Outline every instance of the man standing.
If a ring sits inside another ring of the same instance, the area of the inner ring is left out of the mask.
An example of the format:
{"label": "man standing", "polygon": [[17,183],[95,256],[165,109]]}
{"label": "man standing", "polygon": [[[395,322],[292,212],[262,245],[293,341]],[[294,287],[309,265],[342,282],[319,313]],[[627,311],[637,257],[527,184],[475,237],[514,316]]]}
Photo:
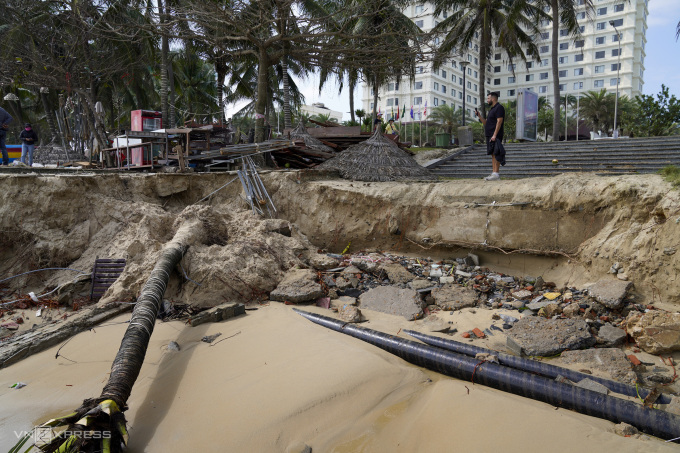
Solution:
{"label": "man standing", "polygon": [[23,131],[21,132],[20,137],[22,144],[21,162],[28,165],[29,167],[32,166],[33,160],[33,155],[35,144],[38,140],[38,137],[36,133],[32,128],[32,126],[30,123],[26,123]]}
{"label": "man standing", "polygon": [[492,155],[492,174],[484,178],[486,181],[499,180],[500,178],[499,172],[501,163],[496,158],[494,151],[497,139],[502,142],[504,135],[503,125],[505,114],[504,107],[498,102],[499,92],[490,92],[487,97],[487,102],[491,107],[485,120],[476,109],[476,113],[479,119],[483,124],[486,138],[487,150],[487,155]]}
{"label": "man standing", "polygon": [[9,165],[9,159],[6,147],[5,140],[6,136],[6,132],[9,127],[9,124],[14,120],[7,111],[0,107],[0,150],[2,153],[2,165]]}

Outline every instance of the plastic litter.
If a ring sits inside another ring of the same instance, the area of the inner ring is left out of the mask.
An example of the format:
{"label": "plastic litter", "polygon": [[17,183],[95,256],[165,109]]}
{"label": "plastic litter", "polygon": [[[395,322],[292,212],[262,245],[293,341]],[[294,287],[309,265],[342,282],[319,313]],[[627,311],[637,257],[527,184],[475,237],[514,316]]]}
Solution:
{"label": "plastic litter", "polygon": [[27,386],[27,384],[22,382],[18,382],[8,387],[11,388],[16,389],[20,389],[26,386]]}

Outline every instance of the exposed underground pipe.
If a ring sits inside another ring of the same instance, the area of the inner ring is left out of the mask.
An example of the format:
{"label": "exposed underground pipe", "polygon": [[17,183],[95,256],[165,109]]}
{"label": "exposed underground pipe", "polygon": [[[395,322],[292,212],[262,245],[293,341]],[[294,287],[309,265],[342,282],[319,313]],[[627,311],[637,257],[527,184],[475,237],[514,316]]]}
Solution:
{"label": "exposed underground pipe", "polygon": [[362,340],[394,354],[412,363],[449,376],[474,382],[557,406],[575,410],[584,414],[609,420],[616,423],[624,422],[633,425],[643,432],[665,439],[675,439],[680,435],[680,417],[665,411],[649,409],[632,402],[559,382],[543,377],[490,362],[481,362],[467,356],[347,323],[321,315],[293,309],[298,313],[315,323]]}
{"label": "exposed underground pipe", "polygon": [[[641,388],[639,390],[632,386],[579,372],[549,364],[526,359],[480,347],[466,344],[452,340],[440,338],[409,330],[404,330],[404,332],[426,344],[473,357],[480,353],[489,353],[497,356],[500,364],[516,369],[538,374],[553,379],[561,375],[574,382],[578,382],[584,379],[595,381],[607,387],[611,391],[629,396],[645,398],[651,391]],[[671,400],[669,396],[661,394],[655,402],[662,404],[669,404]]]}

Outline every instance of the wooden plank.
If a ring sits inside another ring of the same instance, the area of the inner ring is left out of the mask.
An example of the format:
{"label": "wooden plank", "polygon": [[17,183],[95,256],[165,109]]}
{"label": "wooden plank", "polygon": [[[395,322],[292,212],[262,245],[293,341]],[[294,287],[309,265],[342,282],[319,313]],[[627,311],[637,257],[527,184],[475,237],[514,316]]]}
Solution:
{"label": "wooden plank", "polygon": [[321,139],[319,139],[324,145],[337,149],[339,146],[334,143]]}

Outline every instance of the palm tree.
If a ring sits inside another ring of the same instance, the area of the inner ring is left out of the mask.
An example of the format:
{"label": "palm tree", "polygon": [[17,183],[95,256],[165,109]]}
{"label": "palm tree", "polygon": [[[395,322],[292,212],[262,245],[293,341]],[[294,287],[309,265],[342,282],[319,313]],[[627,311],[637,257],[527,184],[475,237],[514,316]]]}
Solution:
{"label": "palm tree", "polygon": [[[558,106],[560,97],[559,80],[559,62],[558,53],[560,33],[559,29],[561,25],[566,30],[573,40],[577,40],[581,35],[577,16],[578,0],[541,0],[540,4],[543,6],[549,6],[552,13],[552,31],[551,52],[553,83],[553,94],[554,104]],[[553,140],[557,140],[560,133],[560,116],[559,109],[555,109],[553,121]],[[584,0],[584,3],[587,16],[590,17],[593,7],[592,0]]]}
{"label": "palm tree", "polygon": [[[462,124],[463,113],[463,109],[456,109],[452,103],[438,106],[433,109],[429,119],[434,122],[439,124],[448,134],[452,134],[457,127]],[[472,122],[471,118],[467,121]]]}
{"label": "palm tree", "polygon": [[609,93],[604,89],[598,92],[594,91],[586,92],[580,100],[580,107],[579,116],[595,131],[603,131],[607,134],[613,126],[613,121],[615,98],[615,94]]}
{"label": "palm tree", "polygon": [[359,124],[361,125],[363,124],[363,120],[362,119],[366,116],[366,112],[362,109],[358,109],[354,111],[354,113],[359,119]]}
{"label": "palm tree", "polygon": [[183,51],[174,59],[173,69],[175,76],[175,88],[179,95],[179,107],[183,121],[199,118],[198,122],[212,122],[212,118],[218,110],[219,106],[216,101],[216,86],[215,82],[216,76],[213,66],[203,60],[196,54]]}
{"label": "palm tree", "polygon": [[487,116],[484,101],[486,97],[486,71],[494,46],[506,51],[510,64],[517,58],[527,62],[527,57],[539,61],[539,50],[533,38],[539,31],[536,21],[545,14],[531,2],[524,0],[434,0],[434,15],[438,16],[453,11],[448,17],[433,28],[432,34],[436,36],[443,35],[443,42],[435,49],[433,65],[435,70],[440,69],[457,49],[463,49],[479,39],[479,57],[480,77],[479,93],[482,117]]}

